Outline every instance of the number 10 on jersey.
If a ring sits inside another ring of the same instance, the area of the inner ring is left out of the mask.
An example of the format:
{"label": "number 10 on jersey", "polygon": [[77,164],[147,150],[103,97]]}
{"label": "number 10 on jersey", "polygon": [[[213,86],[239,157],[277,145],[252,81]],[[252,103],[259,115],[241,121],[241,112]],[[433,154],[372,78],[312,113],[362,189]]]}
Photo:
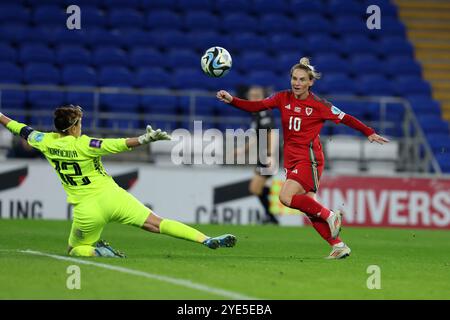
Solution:
{"label": "number 10 on jersey", "polygon": [[292,116],[290,116],[289,121],[289,130],[300,131],[301,125],[301,118]]}

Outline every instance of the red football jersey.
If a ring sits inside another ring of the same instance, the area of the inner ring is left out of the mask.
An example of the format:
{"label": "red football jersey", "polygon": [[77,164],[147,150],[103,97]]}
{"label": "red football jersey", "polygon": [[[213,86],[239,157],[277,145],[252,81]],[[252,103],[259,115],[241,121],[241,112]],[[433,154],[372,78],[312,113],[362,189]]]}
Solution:
{"label": "red football jersey", "polygon": [[[320,131],[326,120],[330,120],[338,124],[346,114],[326,100],[319,97],[311,92],[306,99],[302,100],[295,98],[294,94],[289,90],[275,93],[269,97],[259,102],[266,108],[278,108],[281,114],[284,140],[284,167],[289,169],[303,162],[309,164],[314,160],[319,165],[323,164],[324,158],[319,136]],[[244,100],[238,99],[233,99],[232,104],[239,108]]]}

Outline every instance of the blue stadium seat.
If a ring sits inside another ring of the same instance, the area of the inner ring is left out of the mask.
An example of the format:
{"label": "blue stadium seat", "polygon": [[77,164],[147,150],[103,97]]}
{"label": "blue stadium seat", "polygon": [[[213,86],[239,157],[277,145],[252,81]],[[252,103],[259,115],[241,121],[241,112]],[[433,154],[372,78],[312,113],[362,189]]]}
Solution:
{"label": "blue stadium seat", "polygon": [[395,93],[401,96],[405,96],[414,94],[418,94],[431,95],[431,87],[429,83],[420,77],[414,76],[400,76],[395,79]]}
{"label": "blue stadium seat", "polygon": [[163,10],[176,10],[176,1],[158,0],[141,0],[141,5],[146,11]]}
{"label": "blue stadium seat", "polygon": [[379,52],[385,56],[400,55],[404,55],[413,56],[413,48],[410,42],[403,37],[394,36],[396,37],[385,37],[381,38],[378,42]]}
{"label": "blue stadium seat", "polygon": [[331,25],[330,21],[319,14],[306,14],[304,15],[300,15],[300,17],[297,21],[296,27],[301,34],[322,33],[329,33],[336,27]]}
{"label": "blue stadium seat", "polygon": [[376,43],[368,38],[367,36],[363,35],[351,35],[343,38],[342,43],[341,41],[342,52],[350,56],[354,54],[375,54],[378,50]]}
{"label": "blue stadium seat", "polygon": [[235,11],[238,7],[240,12],[249,13],[251,12],[253,8],[252,9],[253,4],[251,1],[245,0],[235,0],[231,1],[227,0],[216,0],[215,3],[215,8],[217,12],[230,12]]}
{"label": "blue stadium seat", "polygon": [[174,88],[179,89],[187,89],[206,90],[207,87],[206,82],[211,79],[202,72],[201,68],[180,68],[174,70],[173,75],[173,83]]}
{"label": "blue stadium seat", "polygon": [[353,75],[366,74],[371,74],[380,73],[383,71],[384,65],[375,55],[371,54],[354,54],[351,59],[351,66]]}
{"label": "blue stadium seat", "polygon": [[121,35],[116,31],[109,31],[105,29],[99,28],[89,28],[87,31],[87,35],[86,35],[88,43],[93,47],[101,45],[105,45],[105,46],[109,45],[114,46],[121,42]]}
{"label": "blue stadium seat", "polygon": [[55,55],[53,51],[47,45],[43,44],[25,44],[20,47],[19,53],[19,59],[21,63],[39,62],[48,63],[53,63],[55,60]]}
{"label": "blue stadium seat", "polygon": [[24,40],[31,31],[31,29],[27,26],[22,24],[8,23],[8,24],[0,26],[0,30],[1,38],[2,41],[7,41],[19,44]]}
{"label": "blue stadium seat", "polygon": [[59,70],[54,65],[46,63],[31,63],[24,66],[24,80],[29,84],[52,84],[56,85],[60,83],[60,75]]}
{"label": "blue stadium seat", "polygon": [[304,50],[308,50],[311,56],[315,56],[316,54],[333,53],[339,53],[344,52],[345,48],[336,38],[332,37],[328,34],[320,33],[313,33],[308,35],[306,39],[306,45]]}
{"label": "blue stadium seat", "polygon": [[199,32],[210,30],[214,30],[218,29],[219,23],[219,19],[215,15],[208,11],[189,11],[183,16],[184,22],[183,24],[184,28],[190,31],[201,31]]}
{"label": "blue stadium seat", "polygon": [[135,46],[140,47],[140,46],[155,47],[155,34],[151,32],[140,29],[134,28],[128,28],[121,31],[121,43],[129,49]]}
{"label": "blue stadium seat", "polygon": [[136,47],[131,50],[129,57],[129,63],[132,67],[136,68],[149,67],[167,67],[167,61],[164,55],[160,51],[147,47]]}
{"label": "blue stadium seat", "polygon": [[[82,7],[89,6],[100,6],[104,4],[103,0],[77,0],[76,2],[78,6]],[[56,1],[52,0],[26,0],[26,1],[34,6],[38,3],[40,4],[43,3],[53,3]],[[68,6],[74,4],[74,0],[61,0],[61,2],[63,2],[65,6]]]}
{"label": "blue stadium seat", "polygon": [[366,18],[353,16],[337,16],[332,25],[331,33],[337,36],[340,36],[352,34],[354,35],[359,34],[366,34],[368,31],[366,24]]}
{"label": "blue stadium seat", "polygon": [[415,113],[417,117],[424,115],[433,115],[438,116],[440,117],[442,112],[440,104],[435,100],[427,96],[428,97],[419,96],[415,97],[411,96],[408,99],[411,105],[411,107]]}
{"label": "blue stadium seat", "polygon": [[42,25],[44,26],[37,26],[30,29],[28,33],[25,34],[22,43],[29,43],[27,44],[35,43],[41,45],[45,44],[46,45],[50,45],[50,46],[55,42],[55,38],[57,33],[55,28],[56,27],[52,26]]}
{"label": "blue stadium seat", "polygon": [[26,24],[27,23],[28,23],[30,17],[30,13],[28,9],[23,6],[19,4],[15,4],[9,3],[11,4],[0,4],[0,24],[8,23],[12,22],[15,23],[22,22]]}
{"label": "blue stadium seat", "polygon": [[299,0],[292,0],[291,3],[291,11],[294,12],[301,12],[304,14],[322,14],[326,12],[324,3],[321,1]]}
{"label": "blue stadium seat", "polygon": [[241,13],[224,14],[221,26],[221,31],[224,33],[250,32],[254,32],[255,33],[259,31],[259,25],[257,20],[253,16],[241,12]]}
{"label": "blue stadium seat", "polygon": [[343,15],[358,17],[362,17],[366,15],[366,10],[367,6],[364,6],[360,1],[350,0],[330,0],[329,4],[326,6],[328,14],[334,16],[345,16]]}
{"label": "blue stadium seat", "polygon": [[182,26],[182,21],[181,16],[176,13],[172,11],[164,10],[160,10],[156,11],[150,11],[146,19],[146,26],[151,29],[159,29],[163,28],[167,30],[174,29],[180,29]]}
{"label": "blue stadium seat", "polygon": [[98,82],[100,86],[111,86],[126,87],[130,87],[133,85],[134,77],[132,73],[125,67],[121,66],[110,66],[106,67],[100,68],[100,72],[98,75]]}
{"label": "blue stadium seat", "polygon": [[449,127],[449,123],[441,118],[440,116],[432,115],[422,115],[418,117],[417,118],[417,119],[421,126],[424,132],[428,134],[444,134],[448,135],[450,134]]}
{"label": "blue stadium seat", "polygon": [[290,8],[289,7],[287,2],[283,0],[276,1],[268,0],[254,0],[252,5],[253,13],[257,14],[274,13],[279,14],[283,14],[288,13]]}
{"label": "blue stadium seat", "polygon": [[56,50],[56,59],[57,63],[61,65],[72,64],[91,64],[91,54],[89,50],[82,46],[78,45],[61,45]]}
{"label": "blue stadium seat", "polygon": [[[288,75],[288,73],[293,65],[297,64],[302,56],[300,52],[299,53],[295,52],[282,52],[275,58],[276,62],[275,67],[277,67],[279,72]],[[314,66],[315,63],[315,59],[312,62]]]}
{"label": "blue stadium seat", "polygon": [[427,134],[427,132],[425,132],[426,137],[429,144],[434,154],[445,153],[450,154],[450,136],[446,134],[435,133]]}
{"label": "blue stadium seat", "polygon": [[156,67],[150,68],[146,67],[138,68],[138,71],[135,77],[134,85],[138,87],[147,88],[167,88],[172,86],[172,75],[160,67]]}
{"label": "blue stadium seat", "polygon": [[102,5],[105,6],[119,8],[117,7],[128,8],[138,8],[141,6],[142,2],[142,0],[102,0]]}
{"label": "blue stadium seat", "polygon": [[194,52],[190,50],[186,49],[175,49],[169,51],[165,56],[166,62],[168,67],[175,70],[179,68],[184,68],[184,67],[188,68],[200,64],[200,57]]}
{"label": "blue stadium seat", "polygon": [[154,42],[153,47],[157,47],[161,49],[167,50],[169,48],[180,48],[185,47],[186,43],[187,36],[185,33],[175,30],[167,30],[161,29],[163,30],[155,30],[150,33],[151,37],[152,37]]}
{"label": "blue stadium seat", "polygon": [[355,93],[355,82],[348,76],[344,73],[329,73],[324,75],[324,78],[316,81],[313,87],[313,90],[317,90],[324,93],[331,94],[340,94],[351,95]]}
{"label": "blue stadium seat", "polygon": [[22,83],[23,79],[23,73],[21,68],[14,63],[10,62],[1,62],[0,60],[0,72],[1,76],[0,79],[0,83]]}
{"label": "blue stadium seat", "polygon": [[351,72],[351,67],[349,63],[344,59],[340,58],[338,54],[329,53],[331,54],[325,54],[317,55],[311,63],[321,72],[326,73],[347,73]]}
{"label": "blue stadium seat", "polygon": [[171,95],[166,95],[142,95],[140,98],[140,104],[145,113],[152,111],[157,111],[162,114],[175,114],[178,104],[178,100],[176,96]]}
{"label": "blue stadium seat", "polygon": [[412,76],[421,77],[422,73],[422,70],[420,65],[413,57],[409,56],[390,56],[386,61],[384,65],[384,69],[383,70],[386,75],[390,76],[405,75]]}
{"label": "blue stadium seat", "polygon": [[364,5],[366,8],[371,5],[375,5],[379,6],[383,17],[397,17],[398,11],[398,9],[396,5],[391,2],[391,0],[364,0]]}
{"label": "blue stadium seat", "polygon": [[347,114],[351,115],[359,119],[363,119],[364,118],[365,110],[365,104],[361,102],[343,101],[339,101],[334,104],[338,107],[338,108]]}
{"label": "blue stadium seat", "polygon": [[17,61],[18,55],[16,51],[9,43],[10,42],[0,42],[0,62],[13,62],[13,63]]}
{"label": "blue stadium seat", "polygon": [[[65,28],[61,28],[56,31],[54,37],[54,43],[56,46],[61,45],[87,45],[90,43],[90,39],[87,32],[83,29],[79,30],[70,30]],[[92,30],[92,28],[88,28],[87,30]]]}
{"label": "blue stadium seat", "polygon": [[214,11],[214,5],[212,1],[208,0],[177,0],[176,3],[176,8],[181,11],[191,11],[189,10],[197,11],[201,10],[210,11],[208,12]]}
{"label": "blue stadium seat", "polygon": [[270,45],[268,42],[266,37],[255,34],[253,33],[246,32],[242,33],[238,33],[231,36],[230,44],[226,47],[230,52],[234,52],[253,51],[251,50],[260,51],[266,51],[269,49]]}
{"label": "blue stadium seat", "polygon": [[94,69],[86,65],[64,65],[62,72],[62,83],[65,85],[73,85],[96,86],[97,83],[96,74]]}
{"label": "blue stadium seat", "polygon": [[63,92],[53,91],[29,91],[27,94],[27,99],[32,108],[37,109],[45,109],[52,110],[61,105],[65,102],[65,96]]}
{"label": "blue stadium seat", "polygon": [[107,17],[104,12],[105,11],[100,10],[97,6],[93,6],[91,4],[87,5],[84,5],[80,7],[82,14],[81,23],[81,27],[82,29],[86,27],[106,27],[107,25]]}
{"label": "blue stadium seat", "polygon": [[294,20],[285,15],[281,14],[276,14],[271,13],[265,14],[260,16],[259,18],[260,32],[264,34],[277,33],[283,33],[281,32],[292,33],[298,30]]}
{"label": "blue stadium seat", "polygon": [[450,157],[449,153],[439,153],[435,155],[436,159],[438,162],[440,166],[442,171],[445,173],[450,173]]}
{"label": "blue stadium seat", "polygon": [[9,109],[20,110],[25,108],[26,100],[26,96],[24,91],[20,90],[14,90],[2,89],[1,92],[1,105],[3,110],[5,109]]}
{"label": "blue stadium seat", "polygon": [[397,18],[396,17],[384,16],[384,13],[382,12],[383,17],[381,21],[381,29],[376,29],[370,30],[370,34],[376,38],[382,39],[380,38],[395,36],[405,38],[406,33],[406,29],[404,24]]}
{"label": "blue stadium seat", "polygon": [[230,48],[230,42],[227,37],[221,36],[218,32],[211,30],[203,32],[191,32],[187,34],[187,38],[190,44],[191,48],[201,51],[202,53],[209,48],[215,46],[220,46],[226,48]]}
{"label": "blue stadium seat", "polygon": [[[209,116],[214,116],[214,110],[215,112],[217,97],[212,97],[200,96],[195,99],[195,113],[196,117]],[[190,113],[190,100],[188,96],[180,97],[180,105],[182,110],[184,114],[189,115]]]}
{"label": "blue stadium seat", "polygon": [[55,5],[41,5],[34,8],[32,20],[35,25],[41,25],[62,26],[66,27],[66,21],[68,16],[64,7]]}
{"label": "blue stadium seat", "polygon": [[82,107],[84,111],[86,111],[90,112],[94,110],[94,103],[95,97],[93,92],[76,92],[72,91],[70,92],[66,92],[65,99],[68,103],[81,106]]}
{"label": "blue stadium seat", "polygon": [[127,56],[124,50],[118,48],[114,46],[98,46],[93,52],[93,56],[92,58],[93,64],[100,67],[105,66],[116,65],[118,66],[127,64],[128,60]]}
{"label": "blue stadium seat", "polygon": [[145,22],[144,16],[138,11],[134,9],[130,8],[117,8],[109,10],[109,20],[108,20],[110,28],[132,27],[136,28],[136,27],[140,28],[144,26]]}
{"label": "blue stadium seat", "polygon": [[357,93],[363,95],[390,96],[394,94],[394,90],[389,80],[382,75],[376,74],[378,75],[364,75],[360,77],[356,80],[356,85]]}
{"label": "blue stadium seat", "polygon": [[121,93],[115,94],[110,94],[102,93],[100,96],[100,102],[102,109],[108,111],[113,112],[136,113],[138,110],[140,102],[138,101],[140,100],[138,95]]}
{"label": "blue stadium seat", "polygon": [[281,33],[274,33],[270,35],[270,47],[272,52],[283,52],[290,51],[299,53],[305,51],[305,44],[302,38],[295,36],[291,34]]}
{"label": "blue stadium seat", "polygon": [[270,86],[274,85],[274,80],[277,79],[277,75],[273,72],[265,70],[261,70],[257,71],[253,71],[247,74],[247,80],[249,84],[252,84],[264,86]]}
{"label": "blue stadium seat", "polygon": [[240,55],[239,64],[236,65],[236,69],[246,72],[250,70],[265,69],[272,64],[273,64],[273,60],[270,56],[263,52],[253,51],[249,51],[251,52],[246,52]]}

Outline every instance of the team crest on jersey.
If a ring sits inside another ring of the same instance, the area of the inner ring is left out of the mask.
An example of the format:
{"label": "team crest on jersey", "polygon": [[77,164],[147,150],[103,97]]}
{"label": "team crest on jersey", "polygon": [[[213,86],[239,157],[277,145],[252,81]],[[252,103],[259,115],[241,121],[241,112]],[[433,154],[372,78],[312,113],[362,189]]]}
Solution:
{"label": "team crest on jersey", "polygon": [[309,107],[308,106],[305,110],[306,113],[309,117],[312,113],[313,109]]}
{"label": "team crest on jersey", "polygon": [[285,106],[285,108],[290,110],[291,108],[290,104],[289,104]]}
{"label": "team crest on jersey", "polygon": [[91,139],[89,145],[90,147],[97,148],[101,148],[102,140],[95,139]]}

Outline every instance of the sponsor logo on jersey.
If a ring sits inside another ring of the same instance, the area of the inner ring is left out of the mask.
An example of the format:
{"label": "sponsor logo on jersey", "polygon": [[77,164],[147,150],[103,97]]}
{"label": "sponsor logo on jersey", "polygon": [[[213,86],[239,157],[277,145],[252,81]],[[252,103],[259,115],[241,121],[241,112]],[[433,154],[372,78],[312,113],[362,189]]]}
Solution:
{"label": "sponsor logo on jersey", "polygon": [[309,117],[312,113],[313,109],[309,107],[308,106],[305,110],[306,113]]}
{"label": "sponsor logo on jersey", "polygon": [[285,106],[285,108],[290,110],[291,108],[290,104],[289,104]]}
{"label": "sponsor logo on jersey", "polygon": [[102,140],[95,139],[91,139],[89,145],[90,147],[97,148],[101,148]]}
{"label": "sponsor logo on jersey", "polygon": [[332,113],[336,115],[339,115],[342,111],[338,108],[333,105],[331,108]]}
{"label": "sponsor logo on jersey", "polygon": [[301,108],[299,107],[295,107],[294,110],[294,112],[300,113],[301,112]]}

